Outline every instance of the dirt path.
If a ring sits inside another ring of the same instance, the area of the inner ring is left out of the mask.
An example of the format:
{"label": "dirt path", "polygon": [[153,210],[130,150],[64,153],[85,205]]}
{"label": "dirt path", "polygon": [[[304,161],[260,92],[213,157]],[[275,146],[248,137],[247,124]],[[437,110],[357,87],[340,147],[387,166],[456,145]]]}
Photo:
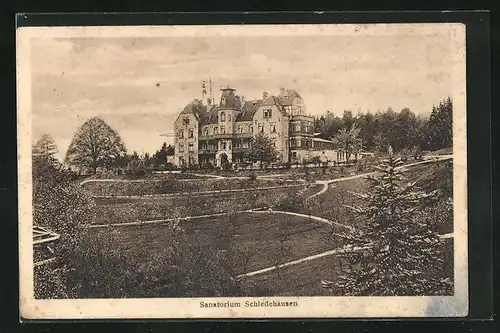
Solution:
{"label": "dirt path", "polygon": [[[350,247],[348,248],[346,247],[327,251],[314,255],[291,261],[280,265],[274,266],[269,267],[247,273],[243,274],[237,276],[237,278],[249,277],[266,273],[282,268],[299,264],[309,261],[336,254],[354,252],[367,249],[370,247],[366,246],[364,247],[353,247],[355,248]],[[442,239],[454,238],[454,234],[450,232],[449,234],[440,235],[438,236]]]}
{"label": "dirt path", "polygon": [[[356,175],[340,178],[329,180],[319,180],[314,183],[323,185],[322,189],[316,193],[315,193],[305,199],[307,200],[322,194],[327,191],[330,184],[338,182],[350,180],[365,177],[372,175],[377,171],[373,172]],[[442,155],[440,156],[432,156],[431,159],[426,160],[405,165],[396,168],[397,170],[402,169],[419,165],[429,163],[451,159],[454,157],[451,155]]]}
{"label": "dirt path", "polygon": [[363,250],[369,247],[357,247],[352,249],[346,248],[335,249],[324,252],[314,255],[306,257],[292,261],[279,265],[265,268],[236,276],[238,278],[249,277],[262,274],[267,273],[274,270],[299,264],[305,262],[340,253],[345,253]]}
{"label": "dirt path", "polygon": [[[89,228],[119,227],[132,226],[144,225],[149,224],[158,224],[176,221],[187,221],[197,219],[216,217],[229,215],[231,213],[215,213],[213,214],[202,215],[196,216],[190,216],[178,218],[161,219],[120,223],[91,225]],[[283,211],[269,210],[264,210],[261,208],[254,208],[256,209],[244,210],[237,212],[239,214],[243,213],[262,214],[281,214],[301,217],[314,220],[323,223],[330,225],[335,225],[343,227],[351,231],[355,231],[355,229],[350,226],[345,225],[316,216],[304,214]],[[345,235],[336,234],[341,237],[346,237]]]}
{"label": "dirt path", "polygon": [[251,213],[274,214],[279,214],[295,216],[304,217],[302,218],[310,219],[323,223],[330,225],[334,225],[342,227],[354,232],[356,229],[350,226],[338,223],[324,218],[312,215],[283,211],[271,210],[261,210],[263,211],[256,210],[252,210]]}
{"label": "dirt path", "polygon": [[289,188],[296,187],[302,187],[306,184],[293,184],[291,185],[285,185],[264,187],[250,188],[237,189],[221,190],[201,191],[195,192],[182,192],[159,194],[135,195],[128,196],[124,195],[118,195],[96,196],[92,196],[93,198],[102,199],[140,199],[163,198],[168,198],[181,196],[186,195],[197,196],[217,194],[232,193],[245,192],[264,191],[269,190]]}

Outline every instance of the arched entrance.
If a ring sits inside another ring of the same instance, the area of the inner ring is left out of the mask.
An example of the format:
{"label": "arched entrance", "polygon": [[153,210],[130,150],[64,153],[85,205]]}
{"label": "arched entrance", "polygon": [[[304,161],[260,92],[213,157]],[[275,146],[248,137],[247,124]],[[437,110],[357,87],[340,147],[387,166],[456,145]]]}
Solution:
{"label": "arched entrance", "polygon": [[223,153],[220,156],[220,167],[222,167],[222,169],[229,169],[230,167],[230,165],[227,154]]}
{"label": "arched entrance", "polygon": [[224,168],[222,169],[227,169],[231,168],[231,156],[225,152],[221,152],[216,155],[216,163],[217,167]]}

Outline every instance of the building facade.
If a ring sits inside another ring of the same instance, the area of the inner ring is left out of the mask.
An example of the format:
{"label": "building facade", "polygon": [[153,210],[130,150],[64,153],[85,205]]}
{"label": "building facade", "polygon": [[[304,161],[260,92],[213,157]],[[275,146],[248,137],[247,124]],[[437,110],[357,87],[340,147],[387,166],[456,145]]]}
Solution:
{"label": "building facade", "polygon": [[313,117],[306,115],[304,102],[299,94],[295,90],[281,88],[276,96],[263,91],[262,98],[257,100],[245,101],[244,97],[237,95],[235,89],[230,87],[222,87],[221,91],[220,102],[216,105],[210,97],[205,100],[195,99],[186,106],[179,114],[174,124],[175,136],[174,143],[175,147],[174,164],[181,166],[201,166],[210,165],[220,167],[245,162],[245,152],[249,150],[252,138],[262,132],[271,139],[278,154],[278,163],[295,162],[301,162],[317,155],[317,151],[329,151],[328,156],[337,159],[338,155],[332,152],[334,149],[332,140],[314,138],[314,121]]}

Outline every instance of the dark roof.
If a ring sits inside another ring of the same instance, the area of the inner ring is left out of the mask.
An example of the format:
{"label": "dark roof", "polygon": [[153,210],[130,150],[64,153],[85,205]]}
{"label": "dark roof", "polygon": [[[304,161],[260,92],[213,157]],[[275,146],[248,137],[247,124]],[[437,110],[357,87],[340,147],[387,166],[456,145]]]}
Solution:
{"label": "dark roof", "polygon": [[181,112],[181,114],[194,114],[197,118],[198,120],[203,119],[204,114],[205,112],[205,108],[200,100],[196,99],[195,99],[189,103]]}
{"label": "dark roof", "polygon": [[241,109],[241,105],[239,97],[235,96],[234,89],[230,88],[227,88],[222,90],[220,103],[219,105],[219,109],[228,109],[239,110]]}
{"label": "dark roof", "polygon": [[262,105],[262,100],[255,100],[253,101],[246,101],[243,106],[241,113],[237,116],[236,121],[251,121],[255,113],[260,105]]}
{"label": "dark roof", "polygon": [[200,118],[200,125],[212,124],[216,124],[218,121],[217,116],[218,118],[218,107],[214,105],[210,105],[205,107],[205,111],[204,116],[203,118]]}
{"label": "dark roof", "polygon": [[201,124],[210,124],[217,123],[217,113],[218,107],[214,105],[203,105],[201,101],[196,99],[187,104],[181,112],[180,114],[191,114],[195,115],[198,120]]}
{"label": "dark roof", "polygon": [[297,97],[300,98],[302,97],[294,90],[292,89],[283,89],[285,90],[281,90],[278,98],[281,105],[285,106],[292,105],[293,99]]}
{"label": "dark roof", "polygon": [[268,98],[263,101],[261,105],[265,106],[269,106],[276,105],[281,109],[282,108],[282,104],[279,99],[278,97],[274,96],[269,96]]}

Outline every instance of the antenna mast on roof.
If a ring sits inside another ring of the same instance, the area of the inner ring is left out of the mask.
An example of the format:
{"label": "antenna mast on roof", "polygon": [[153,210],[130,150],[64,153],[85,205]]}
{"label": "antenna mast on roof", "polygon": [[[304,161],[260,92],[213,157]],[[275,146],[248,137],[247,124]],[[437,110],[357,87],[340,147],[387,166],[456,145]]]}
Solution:
{"label": "antenna mast on roof", "polygon": [[209,97],[212,104],[213,102],[212,88],[212,84],[211,77],[209,77]]}
{"label": "antenna mast on roof", "polygon": [[203,80],[201,86],[202,86],[201,97],[201,101],[203,102],[205,101],[205,97],[207,93],[206,86],[206,82],[207,81]]}

